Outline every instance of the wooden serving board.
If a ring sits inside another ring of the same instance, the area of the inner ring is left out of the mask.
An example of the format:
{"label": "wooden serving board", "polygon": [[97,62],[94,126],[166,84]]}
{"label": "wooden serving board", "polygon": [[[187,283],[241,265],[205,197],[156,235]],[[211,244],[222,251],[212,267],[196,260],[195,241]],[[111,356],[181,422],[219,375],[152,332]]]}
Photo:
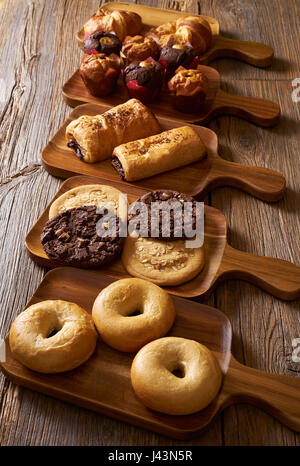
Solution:
{"label": "wooden serving board", "polygon": [[[282,198],[285,190],[285,178],[279,173],[272,170],[260,167],[248,166],[227,161],[221,158],[218,153],[218,139],[216,133],[205,127],[190,125],[199,135],[207,150],[207,157],[199,162],[146,179],[131,183],[136,186],[140,186],[149,190],[168,188],[203,198],[210,191],[221,186],[232,186],[245,191],[265,201],[276,201]],[[66,126],[73,120],[83,115],[94,115],[103,113],[110,108],[102,104],[85,104],[75,108],[42,152],[42,163],[46,170],[53,175],[64,178],[80,174],[96,176],[111,180],[120,181],[120,176],[113,167],[110,160],[92,164],[81,161],[66,144],[65,133]],[[158,118],[162,131],[182,126],[180,122],[162,117]]]}
{"label": "wooden serving board", "polygon": [[[180,298],[173,298],[176,310],[176,318],[175,323],[169,334],[199,341],[213,351],[218,360],[224,376],[222,388],[213,402],[205,409],[195,414],[187,416],[171,416],[148,410],[136,397],[131,385],[130,376],[130,369],[134,354],[118,352],[99,340],[94,354],[85,364],[74,370],[60,374],[39,374],[24,367],[13,357],[6,338],[6,362],[1,364],[2,372],[13,382],[59,399],[165,435],[179,439],[188,439],[198,434],[204,428],[226,407],[232,404],[246,402],[260,407],[294,430],[300,431],[300,379],[267,373],[247,367],[237,362],[231,354],[231,326],[227,317],[217,309]],[[84,271],[73,268],[59,268],[47,274],[26,307],[41,301],[51,299],[60,299],[76,303],[91,313],[93,303],[99,292],[114,280],[92,271]]]}
{"label": "wooden serving board", "polygon": [[[201,273],[193,279],[181,285],[165,288],[172,294],[184,297],[208,296],[221,281],[231,278],[242,279],[253,283],[281,299],[292,300],[300,297],[300,268],[293,264],[283,260],[272,258],[255,256],[235,249],[227,244],[227,224],[224,215],[218,210],[209,206],[205,206],[205,238],[204,242],[205,254],[205,266]],[[37,263],[46,267],[53,268],[62,265],[48,258],[41,245],[40,236],[48,218],[50,205],[56,198],[65,192],[77,186],[96,183],[112,186],[127,194],[129,203],[134,201],[149,190],[140,187],[90,176],[78,176],[69,178],[65,181],[49,205],[26,236],[26,246],[29,256]],[[120,259],[100,268],[96,272],[100,277],[103,273],[116,278],[129,277]]]}
{"label": "wooden serving board", "polygon": [[[212,45],[208,51],[201,56],[201,63],[205,65],[209,63],[216,58],[227,57],[238,59],[245,62],[258,67],[265,67],[270,65],[274,54],[273,49],[269,46],[261,43],[235,40],[224,37],[219,34],[219,22],[214,18],[203,15],[196,15],[189,13],[155,8],[137,4],[118,2],[112,2],[102,5],[102,9],[115,10],[121,9],[138,13],[141,17],[146,30],[177,19],[186,16],[200,16],[209,22],[213,36],[213,40]],[[84,31],[83,28],[76,34],[78,45],[83,48]]]}
{"label": "wooden serving board", "polygon": [[[276,125],[279,121],[280,117],[280,109],[277,103],[264,99],[230,94],[224,91],[220,87],[220,75],[214,68],[202,65],[197,66],[207,77],[209,81],[209,89],[206,101],[202,111],[198,113],[186,113],[180,112],[173,108],[170,102],[168,91],[165,84],[158,98],[149,106],[154,113],[165,118],[178,120],[185,122],[206,124],[212,119],[221,115],[231,115],[240,117],[260,126],[269,127]],[[101,103],[112,107],[122,103],[126,102],[129,98],[121,76],[119,78],[116,89],[113,93],[106,97],[96,97],[91,95],[85,86],[82,80],[78,69],[63,86],[62,90],[63,98],[70,106],[75,107],[83,103]]]}

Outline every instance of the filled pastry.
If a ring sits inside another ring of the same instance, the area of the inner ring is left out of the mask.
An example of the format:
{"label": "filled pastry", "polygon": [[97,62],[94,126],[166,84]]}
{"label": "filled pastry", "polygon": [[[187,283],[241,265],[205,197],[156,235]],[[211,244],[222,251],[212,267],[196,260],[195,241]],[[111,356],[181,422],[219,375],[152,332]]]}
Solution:
{"label": "filled pastry", "polygon": [[121,70],[120,63],[120,59],[115,53],[108,56],[103,53],[97,54],[84,54],[80,68],[80,75],[85,85],[91,94],[98,97],[108,95],[113,92],[116,86],[117,80]]}
{"label": "filled pastry", "polygon": [[162,87],[164,75],[164,70],[161,64],[149,57],[145,60],[140,62],[135,61],[130,64],[124,69],[123,74],[124,83],[127,89],[128,94],[130,98],[136,98],[147,105],[154,100],[158,95]]}
{"label": "filled pastry", "polygon": [[161,130],[158,122],[152,112],[140,102],[134,98],[125,103],[117,106],[100,115],[93,116],[83,115],[69,124],[66,129],[66,136],[67,144],[81,160],[90,163],[98,162],[110,158],[115,147],[119,145],[136,139],[143,138],[159,133]]}
{"label": "filled pastry", "polygon": [[145,60],[149,57],[155,59],[158,57],[160,49],[157,43],[150,37],[146,37],[139,35],[135,36],[127,36],[123,43],[122,50],[122,54],[128,64],[134,61],[140,61]]}
{"label": "filled pastry", "polygon": [[188,113],[198,112],[202,110],[209,90],[209,85],[208,78],[202,72],[197,69],[187,69],[179,67],[171,80],[169,81],[168,86],[170,92],[172,105],[177,110]]}
{"label": "filled pastry", "polygon": [[209,23],[203,18],[195,16],[181,17],[177,21],[173,21],[161,25],[156,28],[152,28],[147,34],[147,37],[151,37],[162,47],[166,46],[169,41],[171,40],[173,44],[184,45],[188,44],[197,50],[198,54],[203,54],[210,48],[212,40],[212,32]]}
{"label": "filled pastry", "polygon": [[136,35],[140,33],[143,27],[141,17],[137,14],[131,11],[117,10],[112,11],[104,9],[99,8],[97,11],[84,26],[84,38],[93,33],[100,30],[107,32],[114,32],[118,37],[121,43],[127,35]]}
{"label": "filled pastry", "polygon": [[117,36],[113,33],[109,33],[102,31],[97,31],[86,38],[83,43],[84,53],[89,54],[94,54],[103,53],[109,55],[113,53],[118,55],[121,49],[121,45],[120,41]]}
{"label": "filled pastry", "polygon": [[203,158],[206,153],[206,149],[198,134],[189,126],[183,126],[183,127],[172,129],[153,136],[123,144],[116,147],[113,152],[112,164],[120,174],[121,179],[128,181],[134,181],[150,177],[197,161]]}

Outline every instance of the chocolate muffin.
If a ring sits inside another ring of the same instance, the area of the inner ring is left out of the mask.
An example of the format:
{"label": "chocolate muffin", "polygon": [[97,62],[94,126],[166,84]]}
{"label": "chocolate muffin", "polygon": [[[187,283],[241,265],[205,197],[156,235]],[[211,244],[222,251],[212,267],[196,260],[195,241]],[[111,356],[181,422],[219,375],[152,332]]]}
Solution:
{"label": "chocolate muffin", "polygon": [[113,53],[119,55],[121,49],[121,45],[120,41],[116,35],[112,33],[110,33],[103,31],[97,31],[86,38],[83,43],[84,53],[88,54],[92,54],[103,53],[109,55]]}
{"label": "chocolate muffin", "polygon": [[164,75],[164,70],[161,64],[150,57],[148,59],[140,62],[134,61],[125,68],[123,72],[123,78],[129,97],[139,99],[142,103],[147,104],[154,100],[158,95],[162,87]]}
{"label": "chocolate muffin", "polygon": [[173,44],[170,40],[167,45],[162,48],[160,55],[159,61],[166,70],[166,78],[168,79],[173,76],[176,70],[180,66],[187,68],[192,68],[197,66],[199,59],[197,51],[191,46],[187,44],[183,45]]}
{"label": "chocolate muffin", "polygon": [[[186,239],[184,230],[192,228],[194,230],[196,227],[196,214],[197,204],[195,199],[188,195],[174,191],[168,190],[157,190],[145,194],[139,198],[136,202],[140,202],[145,204],[147,208],[147,213],[142,210],[132,214],[130,212],[130,207],[128,217],[130,221],[139,215],[141,233],[143,237],[144,229],[148,237],[154,237],[163,240],[165,239],[170,240]],[[176,209],[176,205],[180,207],[178,217],[174,214],[174,210],[170,210],[170,221],[168,222],[163,220],[163,212],[169,212],[170,208]],[[184,221],[184,211],[183,207],[186,202],[190,202],[191,211],[191,215],[188,215],[185,224]],[[159,210],[155,215],[155,210],[151,210],[152,203],[159,203]],[[152,228],[156,225],[155,232],[151,231],[151,224],[153,223]],[[151,217],[154,213],[155,218]]]}
{"label": "chocolate muffin", "polygon": [[[119,236],[120,220],[113,212],[110,213],[106,210],[103,214],[97,213],[97,207],[93,205],[89,205],[67,210],[53,217],[46,223],[41,236],[41,242],[44,250],[49,258],[57,262],[58,265],[68,265],[83,268],[96,268],[109,263],[121,254],[124,239]],[[99,228],[108,233],[107,237]],[[112,230],[114,225],[116,226],[115,231]]]}

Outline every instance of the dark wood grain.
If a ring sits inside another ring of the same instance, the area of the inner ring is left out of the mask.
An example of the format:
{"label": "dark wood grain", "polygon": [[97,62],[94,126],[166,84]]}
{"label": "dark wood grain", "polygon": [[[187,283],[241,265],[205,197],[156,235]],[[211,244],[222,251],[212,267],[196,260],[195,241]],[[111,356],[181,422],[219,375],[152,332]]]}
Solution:
{"label": "dark wood grain", "polygon": [[[73,404],[105,414],[176,439],[191,439],[200,434],[225,407],[235,403],[247,402],[259,406],[296,431],[300,433],[300,401],[299,397],[300,379],[275,375],[247,368],[235,361],[231,354],[231,328],[229,320],[217,309],[179,298],[173,298],[176,314],[175,323],[167,335],[192,339],[208,347],[214,354],[218,361],[223,374],[223,384],[217,396],[208,407],[197,413],[187,416],[170,416],[149,410],[138,400],[133,391],[130,380],[130,369],[134,354],[120,352],[111,348],[99,339],[95,352],[87,362],[75,370],[60,374],[40,374],[28,369],[18,362],[10,351],[8,339],[6,339],[7,361],[0,366],[5,375],[13,382]],[[76,303],[91,313],[94,300],[100,291],[114,281],[94,271],[84,271],[73,268],[59,268],[46,275],[26,307],[41,301],[51,299],[60,299]]]}
{"label": "dark wood grain", "polygon": [[[218,139],[216,134],[209,129],[201,126],[191,125],[199,135],[206,148],[207,156],[200,162],[133,183],[134,186],[140,186],[149,190],[169,188],[181,192],[203,199],[208,192],[220,186],[233,186],[243,190],[265,201],[278,201],[283,197],[286,183],[284,178],[280,173],[261,167],[255,167],[232,163],[221,158],[218,153]],[[64,178],[80,174],[90,175],[112,180],[120,181],[120,177],[111,164],[110,160],[93,164],[89,164],[79,160],[66,144],[65,133],[66,126],[73,120],[83,115],[96,115],[104,112],[110,108],[102,104],[84,104],[72,111],[70,115],[42,152],[42,160],[44,168],[52,175]],[[182,126],[183,122],[161,118],[157,118],[163,131]]]}
{"label": "dark wood grain", "polygon": [[[24,240],[28,230],[56,192],[60,182],[41,169],[40,152],[72,110],[61,99],[61,86],[79,65],[81,53],[74,41],[74,31],[78,31],[98,6],[99,0],[72,0],[38,1],[4,0],[0,13],[1,24],[5,24],[0,37],[0,78],[5,78],[4,100],[0,102],[0,144],[1,156],[0,217],[0,257],[2,276],[0,284],[1,310],[0,316],[1,336],[6,335],[13,319],[23,308],[41,280],[46,269],[34,265],[25,254]],[[287,181],[287,191],[283,200],[275,205],[267,205],[231,188],[217,190],[204,199],[224,212],[230,226],[229,241],[234,247],[254,254],[280,257],[300,265],[299,242],[296,237],[300,230],[299,205],[299,176],[300,170],[298,129],[299,105],[291,100],[292,80],[298,76],[300,51],[299,34],[299,1],[267,0],[263,2],[248,0],[175,0],[152,0],[143,4],[216,17],[221,25],[221,35],[230,38],[260,42],[270,45],[275,52],[272,66],[262,69],[229,58],[215,60],[212,64],[222,75],[222,89],[230,93],[265,98],[279,103],[282,115],[279,125],[270,131],[233,117],[216,118],[209,126],[218,135],[222,157],[229,161],[270,168],[283,173]],[[261,411],[246,404],[227,408],[200,437],[190,442],[171,441],[166,438],[92,412],[74,407],[26,389],[20,388],[0,376],[0,441],[2,445],[180,445],[184,444],[219,445],[300,445],[300,437]],[[242,364],[270,372],[300,377],[300,366],[291,360],[292,339],[300,336],[299,302],[288,303],[275,299],[252,285],[234,280],[220,285],[209,303],[218,307],[229,317],[233,328],[233,354]],[[11,47],[10,37],[14,37],[14,48]]]}

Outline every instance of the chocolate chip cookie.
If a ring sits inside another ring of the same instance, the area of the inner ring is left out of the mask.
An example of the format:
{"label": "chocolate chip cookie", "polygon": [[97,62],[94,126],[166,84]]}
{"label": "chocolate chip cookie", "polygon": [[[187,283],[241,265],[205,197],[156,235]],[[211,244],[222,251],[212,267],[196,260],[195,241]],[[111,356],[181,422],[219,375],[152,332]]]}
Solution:
{"label": "chocolate chip cookie", "polygon": [[[188,239],[184,232],[190,229],[196,230],[196,200],[192,197],[188,195],[174,191],[168,190],[157,190],[148,193],[139,198],[136,202],[140,202],[146,205],[147,210],[139,209],[133,214],[131,210],[134,206],[129,209],[129,221],[135,218],[140,220],[138,227],[140,229],[139,233],[143,236],[166,240]],[[190,202],[190,208],[186,219],[184,219],[184,203]],[[159,204],[159,211],[155,207],[155,203]],[[170,210],[170,221],[166,214]]]}
{"label": "chocolate chip cookie", "polygon": [[95,268],[108,263],[115,259],[120,254],[123,244],[123,238],[119,236],[120,226],[120,219],[112,212],[108,212],[106,208],[103,213],[97,213],[97,206],[91,205],[69,209],[53,217],[46,223],[41,236],[41,242],[44,249],[49,258],[56,261],[60,265],[69,265],[84,268]]}

